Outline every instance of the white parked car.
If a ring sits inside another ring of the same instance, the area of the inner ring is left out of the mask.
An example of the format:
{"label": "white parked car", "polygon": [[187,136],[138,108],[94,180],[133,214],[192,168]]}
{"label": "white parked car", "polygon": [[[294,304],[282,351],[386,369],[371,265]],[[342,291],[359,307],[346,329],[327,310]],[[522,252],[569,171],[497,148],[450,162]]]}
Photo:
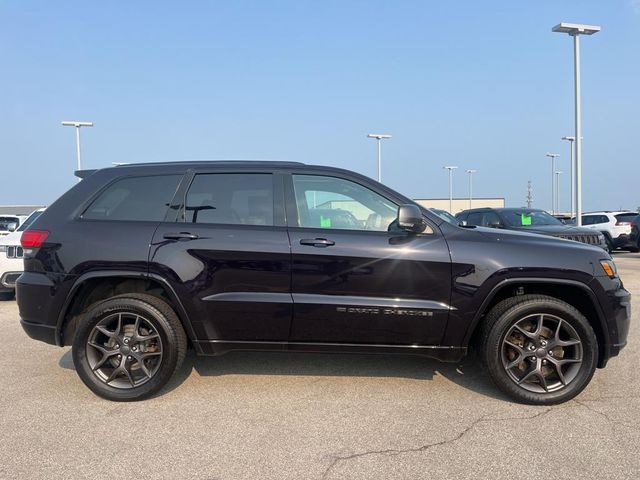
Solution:
{"label": "white parked car", "polygon": [[582,214],[582,226],[603,232],[610,251],[619,248],[637,252],[639,248],[630,240],[631,228],[631,223],[639,213],[628,211],[603,211],[599,212],[590,212]]}
{"label": "white parked car", "polygon": [[[8,299],[13,297],[15,289],[15,283],[17,279],[21,274],[23,270],[23,250],[21,246],[20,240],[22,233],[44,210],[44,208],[34,211],[30,216],[24,216],[25,219],[17,229],[0,237],[0,299]],[[11,217],[5,215],[0,218]]]}

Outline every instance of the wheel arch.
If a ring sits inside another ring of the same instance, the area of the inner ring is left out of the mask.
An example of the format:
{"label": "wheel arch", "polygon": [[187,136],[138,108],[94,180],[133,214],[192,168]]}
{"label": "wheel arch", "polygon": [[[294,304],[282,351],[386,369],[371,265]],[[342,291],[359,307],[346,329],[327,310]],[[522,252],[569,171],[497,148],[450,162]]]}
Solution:
{"label": "wheel arch", "polygon": [[610,342],[604,314],[594,292],[585,284],[577,281],[561,279],[537,278],[510,278],[502,281],[493,287],[476,313],[472,322],[465,335],[463,346],[474,342],[476,336],[479,332],[481,323],[486,315],[496,304],[509,297],[526,294],[543,294],[555,297],[571,305],[580,311],[593,327],[598,341],[598,368],[604,367],[609,357],[608,346]]}
{"label": "wheel arch", "polygon": [[177,294],[168,281],[157,275],[131,271],[94,271],[82,275],[75,281],[66,298],[57,320],[56,331],[56,341],[59,346],[70,345],[80,317],[80,313],[88,306],[98,301],[123,293],[145,293],[153,295],[167,302],[174,310],[179,319],[192,346],[197,349],[198,345],[194,331],[188,314]]}

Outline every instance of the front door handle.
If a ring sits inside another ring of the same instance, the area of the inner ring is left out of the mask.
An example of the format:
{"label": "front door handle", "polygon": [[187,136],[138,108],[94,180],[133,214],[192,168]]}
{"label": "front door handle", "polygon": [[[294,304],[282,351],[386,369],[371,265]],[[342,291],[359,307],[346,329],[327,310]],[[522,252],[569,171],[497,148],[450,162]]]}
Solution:
{"label": "front door handle", "polygon": [[301,239],[300,242],[301,245],[308,245],[316,247],[326,247],[330,246],[335,245],[335,242],[331,240],[328,240],[324,238],[316,238],[314,239]]}
{"label": "front door handle", "polygon": [[196,234],[192,234],[188,232],[181,232],[177,233],[165,233],[163,236],[164,239],[173,240],[194,240],[199,238],[200,237]]}

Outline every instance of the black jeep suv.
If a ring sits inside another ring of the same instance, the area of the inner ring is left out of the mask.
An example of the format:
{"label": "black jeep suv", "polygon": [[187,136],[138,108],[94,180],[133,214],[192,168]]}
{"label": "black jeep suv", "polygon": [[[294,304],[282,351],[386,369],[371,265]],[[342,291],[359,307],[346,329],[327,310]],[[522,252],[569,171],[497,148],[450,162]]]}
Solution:
{"label": "black jeep suv", "polygon": [[137,400],[156,393],[179,367],[189,346],[201,355],[217,355],[233,350],[323,351],[419,354],[447,361],[459,361],[474,344],[497,386],[518,401],[535,404],[554,404],[573,398],[588,384],[597,366],[601,367],[625,345],[630,319],[630,299],[608,254],[601,248],[534,234],[452,224],[383,185],[361,175],[340,169],[292,163],[242,162],[180,162],[122,166],[78,173],[83,179],[46,210],[22,236],[26,271],[17,280],[17,295],[22,327],[31,337],[54,345],[72,345],[73,359],[80,378],[94,393],[112,400]]}

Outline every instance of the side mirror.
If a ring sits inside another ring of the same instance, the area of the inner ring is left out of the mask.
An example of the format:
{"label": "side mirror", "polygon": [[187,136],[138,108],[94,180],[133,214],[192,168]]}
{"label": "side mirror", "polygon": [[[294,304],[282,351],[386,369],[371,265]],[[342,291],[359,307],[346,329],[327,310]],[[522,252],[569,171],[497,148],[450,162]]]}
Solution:
{"label": "side mirror", "polygon": [[8,226],[8,231],[11,232],[15,232],[16,228],[17,228],[17,224],[15,223],[10,223]]}
{"label": "side mirror", "polygon": [[426,227],[426,224],[423,219],[421,210],[418,206],[409,204],[400,205],[398,209],[398,226],[404,230],[413,233],[419,233],[424,231]]}

